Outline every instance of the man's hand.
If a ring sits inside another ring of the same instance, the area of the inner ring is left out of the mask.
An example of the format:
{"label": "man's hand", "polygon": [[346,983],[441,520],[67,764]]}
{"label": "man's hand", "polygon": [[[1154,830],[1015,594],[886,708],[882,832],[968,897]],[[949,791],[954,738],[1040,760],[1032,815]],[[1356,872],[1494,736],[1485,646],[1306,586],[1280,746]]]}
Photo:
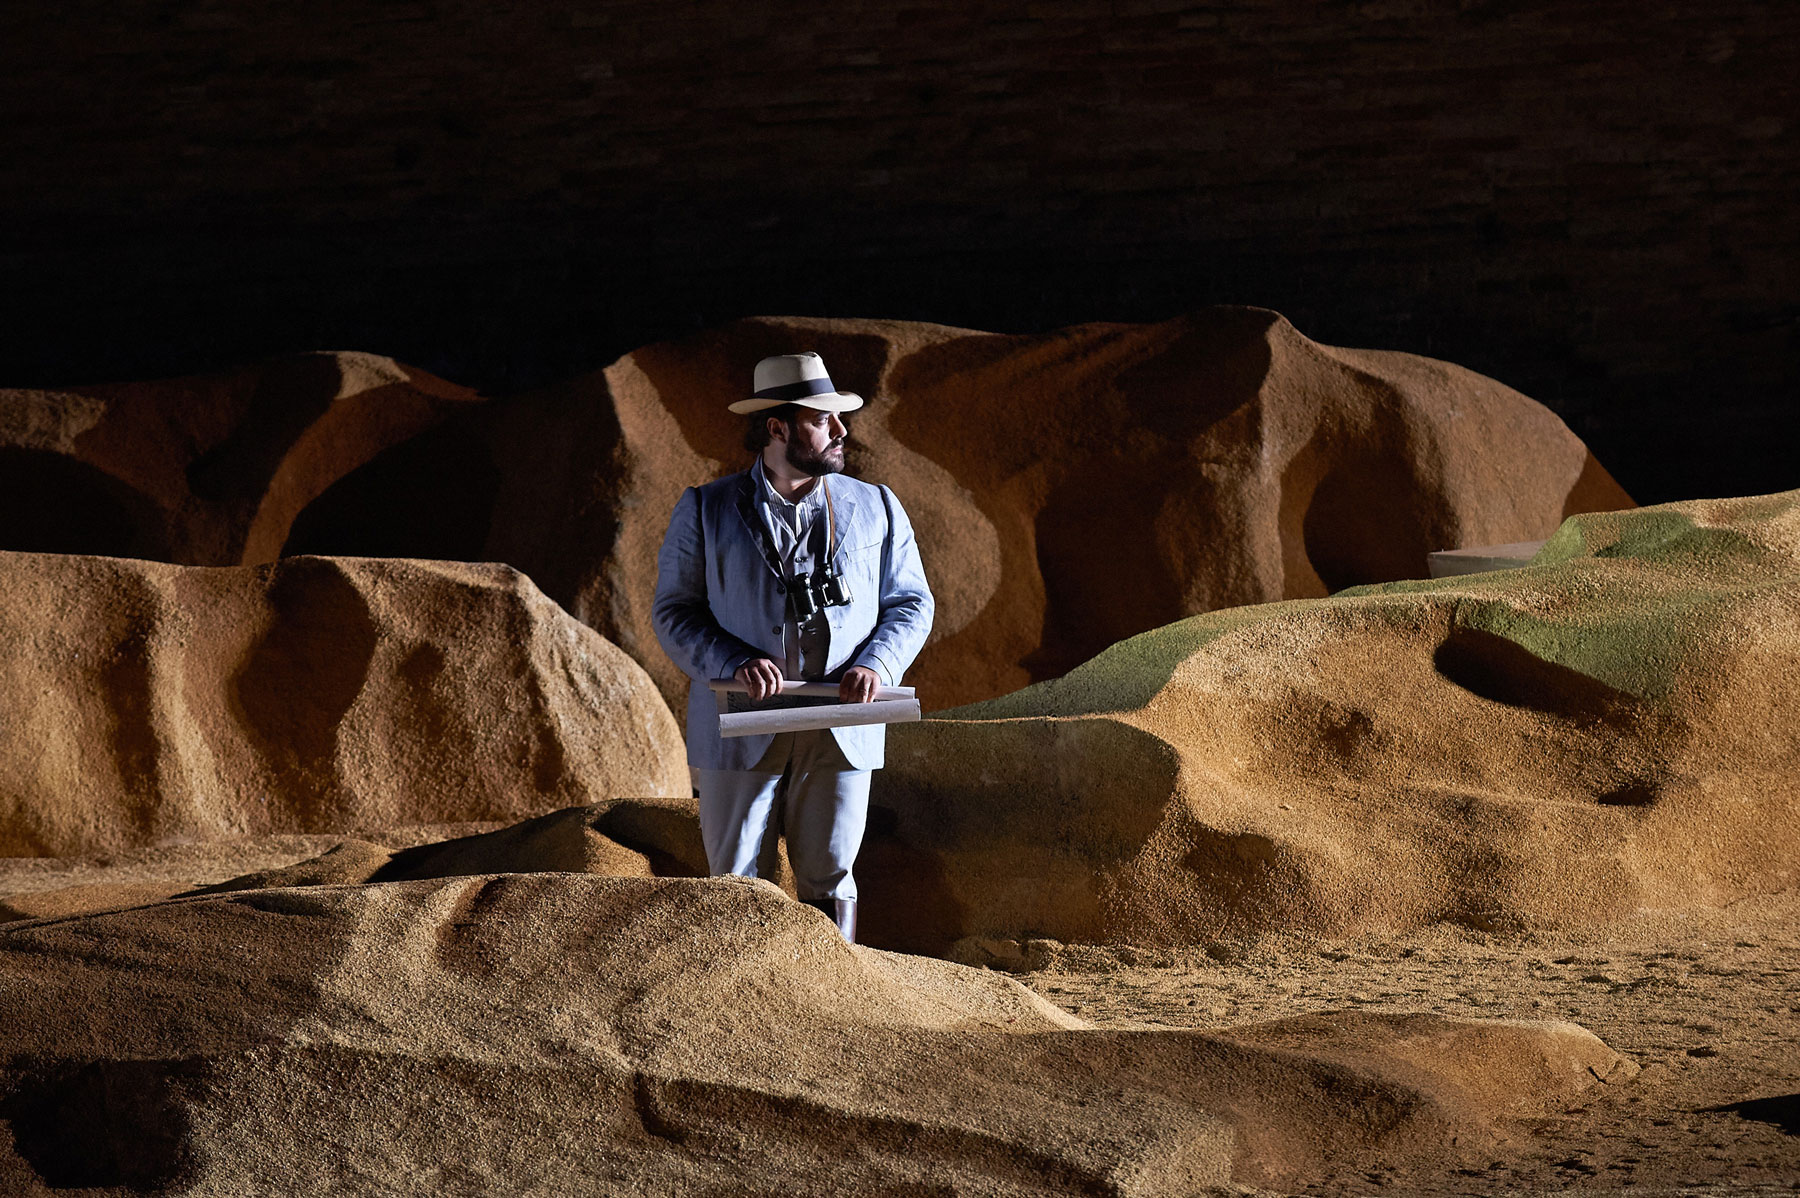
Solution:
{"label": "man's hand", "polygon": [[846,703],[861,703],[873,701],[880,683],[879,676],[871,669],[864,667],[851,667],[845,674],[840,682],[839,695],[840,701]]}
{"label": "man's hand", "polygon": [[783,678],[781,667],[771,659],[763,658],[747,662],[736,671],[734,677],[746,686],[750,697],[754,701],[759,702],[777,694]]}

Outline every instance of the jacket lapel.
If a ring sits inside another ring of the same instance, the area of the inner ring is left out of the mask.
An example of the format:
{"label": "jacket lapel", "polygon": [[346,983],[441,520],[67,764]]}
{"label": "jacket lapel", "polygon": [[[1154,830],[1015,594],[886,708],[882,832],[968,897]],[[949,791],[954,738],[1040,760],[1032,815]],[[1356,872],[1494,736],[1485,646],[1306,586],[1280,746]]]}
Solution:
{"label": "jacket lapel", "polygon": [[754,471],[746,470],[740,477],[737,499],[734,505],[755,550],[756,555],[779,581],[782,576],[777,563],[771,560],[770,551],[771,540],[767,528],[761,522],[762,516],[756,509],[754,498]]}
{"label": "jacket lapel", "polygon": [[832,557],[833,565],[841,569],[844,550],[848,547],[856,544],[858,516],[860,505],[846,487],[829,491],[836,531],[837,543]]}

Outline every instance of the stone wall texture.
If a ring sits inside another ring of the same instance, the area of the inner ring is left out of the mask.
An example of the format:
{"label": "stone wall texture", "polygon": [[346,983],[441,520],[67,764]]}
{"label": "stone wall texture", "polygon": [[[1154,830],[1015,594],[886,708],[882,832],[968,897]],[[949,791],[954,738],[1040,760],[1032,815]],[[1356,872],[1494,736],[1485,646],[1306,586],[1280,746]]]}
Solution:
{"label": "stone wall texture", "polygon": [[1490,374],[1551,404],[1641,498],[1790,487],[1791,398],[1800,379],[1798,6],[1738,0],[1706,4],[1463,0],[1459,3],[1135,0],[907,4],[410,0],[277,6],[257,0],[76,0],[0,10],[0,384],[40,386],[188,372],[290,349],[351,348],[387,353],[489,391],[565,378],[646,343],[747,313],[901,317],[1018,332],[1092,319],[1153,320],[1219,301],[1274,306],[1323,341],[1430,353]]}

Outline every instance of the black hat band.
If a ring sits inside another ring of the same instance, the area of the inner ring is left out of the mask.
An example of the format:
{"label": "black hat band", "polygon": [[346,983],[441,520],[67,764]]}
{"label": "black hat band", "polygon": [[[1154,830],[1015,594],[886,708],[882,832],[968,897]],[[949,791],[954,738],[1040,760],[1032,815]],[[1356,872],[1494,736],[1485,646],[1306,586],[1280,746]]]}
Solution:
{"label": "black hat band", "polygon": [[788,402],[816,395],[835,393],[835,387],[829,377],[825,377],[765,388],[753,393],[753,398],[783,402]]}

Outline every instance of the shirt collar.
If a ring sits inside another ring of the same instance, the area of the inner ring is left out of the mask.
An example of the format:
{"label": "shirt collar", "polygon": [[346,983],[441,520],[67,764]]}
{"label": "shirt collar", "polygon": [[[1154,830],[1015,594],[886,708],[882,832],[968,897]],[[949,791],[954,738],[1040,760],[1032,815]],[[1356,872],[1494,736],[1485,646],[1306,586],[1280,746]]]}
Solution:
{"label": "shirt collar", "polygon": [[823,489],[819,480],[815,479],[813,486],[796,501],[790,502],[775,490],[764,469],[762,457],[759,453],[754,460],[752,470],[753,476],[760,485],[760,495],[763,501],[778,508],[797,507],[818,507],[822,499]]}

